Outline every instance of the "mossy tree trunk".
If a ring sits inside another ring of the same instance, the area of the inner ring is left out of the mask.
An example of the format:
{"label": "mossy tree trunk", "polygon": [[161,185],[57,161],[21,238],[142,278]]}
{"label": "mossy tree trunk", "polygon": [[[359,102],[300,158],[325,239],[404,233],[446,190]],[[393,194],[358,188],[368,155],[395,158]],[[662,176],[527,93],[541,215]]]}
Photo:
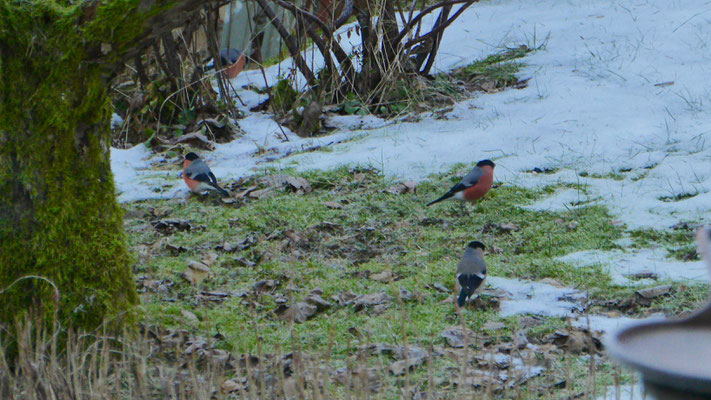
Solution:
{"label": "mossy tree trunk", "polygon": [[57,312],[62,322],[79,328],[92,329],[107,319],[117,328],[138,301],[132,274],[120,207],[117,203],[109,156],[111,104],[108,97],[111,78],[123,67],[123,60],[132,58],[157,37],[182,23],[205,2],[194,0],[115,0],[80,2],[45,0],[0,0],[0,324],[10,325],[14,319],[34,309],[49,319]]}

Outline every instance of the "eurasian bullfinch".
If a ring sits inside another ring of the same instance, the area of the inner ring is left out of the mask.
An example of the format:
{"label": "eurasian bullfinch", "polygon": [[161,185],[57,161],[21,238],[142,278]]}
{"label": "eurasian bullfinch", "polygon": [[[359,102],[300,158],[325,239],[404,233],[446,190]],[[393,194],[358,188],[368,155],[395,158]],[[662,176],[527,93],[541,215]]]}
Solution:
{"label": "eurasian bullfinch", "polygon": [[202,193],[208,190],[218,190],[223,196],[229,196],[229,193],[218,185],[215,176],[207,165],[199,156],[192,152],[186,154],[183,165],[183,178],[186,184],[193,193]]}
{"label": "eurasian bullfinch", "polygon": [[461,181],[451,188],[449,191],[439,198],[427,204],[429,206],[438,202],[449,199],[457,199],[467,201],[474,201],[483,197],[491,188],[493,181],[495,164],[490,160],[486,159],[478,162],[474,168],[470,173],[463,177]]}
{"label": "eurasian bullfinch", "polygon": [[458,307],[463,307],[467,300],[476,292],[482,288],[486,278],[486,267],[483,252],[485,248],[484,244],[478,241],[473,241],[468,244],[462,257],[457,267],[457,279],[456,286],[460,291],[457,301]]}

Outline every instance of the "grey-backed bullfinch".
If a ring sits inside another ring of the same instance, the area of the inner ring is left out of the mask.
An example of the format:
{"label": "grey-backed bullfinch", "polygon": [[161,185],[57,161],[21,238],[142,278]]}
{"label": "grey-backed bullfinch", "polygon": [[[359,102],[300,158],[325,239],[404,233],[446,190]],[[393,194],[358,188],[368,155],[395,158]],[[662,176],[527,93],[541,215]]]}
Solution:
{"label": "grey-backed bullfinch", "polygon": [[486,159],[478,162],[474,168],[470,173],[463,177],[461,181],[451,188],[449,191],[439,198],[427,204],[429,206],[438,202],[449,199],[457,199],[467,201],[475,201],[483,197],[491,188],[493,181],[495,164],[490,160]]}
{"label": "grey-backed bullfinch", "polygon": [[475,293],[482,288],[486,279],[486,266],[483,252],[485,248],[484,244],[478,241],[473,241],[468,244],[462,257],[457,266],[456,286],[459,291],[459,295],[457,301],[458,307],[463,307],[467,300]]}
{"label": "grey-backed bullfinch", "polygon": [[192,152],[186,154],[183,164],[183,178],[186,184],[191,191],[198,194],[210,190],[218,190],[222,195],[229,196],[229,193],[218,185],[215,176],[207,165],[199,156]]}

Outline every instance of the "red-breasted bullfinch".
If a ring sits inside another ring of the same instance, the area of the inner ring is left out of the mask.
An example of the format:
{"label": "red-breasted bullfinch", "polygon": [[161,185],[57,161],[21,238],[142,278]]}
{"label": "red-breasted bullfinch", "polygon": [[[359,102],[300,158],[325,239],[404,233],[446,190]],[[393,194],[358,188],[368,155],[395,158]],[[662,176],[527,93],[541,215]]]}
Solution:
{"label": "red-breasted bullfinch", "polygon": [[183,178],[186,184],[192,192],[200,194],[208,190],[218,190],[223,196],[229,196],[229,193],[218,185],[215,176],[207,165],[199,156],[192,152],[186,154],[183,164]]}
{"label": "red-breasted bullfinch", "polygon": [[474,168],[470,173],[463,177],[461,181],[451,188],[449,191],[439,198],[427,204],[429,206],[438,202],[449,199],[456,199],[466,201],[474,201],[483,197],[491,188],[493,181],[495,164],[490,160],[486,159],[478,162]]}
{"label": "red-breasted bullfinch", "polygon": [[462,257],[457,267],[456,286],[457,290],[460,290],[457,301],[458,307],[463,307],[467,300],[475,293],[482,288],[486,279],[486,266],[483,252],[485,248],[484,244],[478,241],[473,241],[468,244]]}

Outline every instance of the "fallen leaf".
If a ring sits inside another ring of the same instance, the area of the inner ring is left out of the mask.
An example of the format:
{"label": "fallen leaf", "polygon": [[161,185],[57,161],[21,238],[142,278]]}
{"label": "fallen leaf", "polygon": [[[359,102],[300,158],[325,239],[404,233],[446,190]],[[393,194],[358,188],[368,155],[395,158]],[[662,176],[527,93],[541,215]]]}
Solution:
{"label": "fallen leaf", "polygon": [[286,306],[282,305],[277,308],[275,312],[279,318],[285,321],[292,321],[298,323],[302,323],[315,315],[318,310],[316,306],[303,302],[299,302],[290,306]]}
{"label": "fallen leaf", "polygon": [[338,301],[340,305],[347,305],[352,304],[352,302],[359,296],[350,291],[349,291],[347,292],[343,292],[338,295],[337,300]]}
{"label": "fallen leaf", "polygon": [[515,231],[519,231],[521,229],[520,226],[514,223],[505,223],[501,224],[491,223],[487,223],[482,229],[482,233],[490,233],[507,234]]}
{"label": "fallen leaf", "polygon": [[234,194],[233,197],[236,199],[242,199],[247,196],[248,196],[248,194],[257,189],[257,186],[251,186],[241,191]]}
{"label": "fallen leaf", "polygon": [[636,280],[647,279],[658,280],[659,276],[655,273],[651,271],[641,271],[641,272],[630,274],[626,276],[630,279]]}
{"label": "fallen leaf", "polygon": [[218,255],[214,252],[207,252],[201,260],[204,264],[210,267],[217,261],[218,257]]}
{"label": "fallen leaf", "polygon": [[297,244],[303,243],[307,241],[303,233],[298,232],[293,230],[288,230],[283,232],[284,236],[286,236],[292,243]]}
{"label": "fallen leaf", "polygon": [[224,394],[230,393],[238,391],[243,391],[247,389],[247,385],[246,378],[244,378],[243,383],[238,382],[234,379],[230,379],[223,382],[220,387]]}
{"label": "fallen leaf", "polygon": [[185,310],[181,310],[181,315],[189,321],[192,322],[198,322],[199,319],[198,318],[195,314],[189,311]]}
{"label": "fallen leaf", "polygon": [[[235,266],[242,267],[253,267],[257,264],[243,257],[236,257],[231,260],[231,264]],[[224,262],[223,265],[224,267]]]}
{"label": "fallen leaf", "polygon": [[206,265],[200,262],[194,261],[190,261],[184,275],[185,278],[194,285],[196,285],[206,278],[207,278],[210,272],[210,268]]}
{"label": "fallen leaf", "polygon": [[324,292],[317,288],[313,290],[305,297],[303,301],[317,307],[318,311],[323,311],[331,307],[333,305],[321,297]]}
{"label": "fallen leaf", "polygon": [[339,210],[344,208],[344,206],[340,203],[331,201],[327,201],[321,204],[330,209],[337,209]]}
{"label": "fallen leaf", "polygon": [[274,188],[268,188],[264,189],[251,191],[246,195],[250,198],[256,199],[260,199],[269,197],[273,196],[277,194],[273,189]]}
{"label": "fallen leaf", "polygon": [[152,221],[151,224],[155,230],[164,235],[168,235],[172,234],[177,231],[190,231],[193,227],[189,222],[185,220],[175,219],[164,219],[162,220]]}
{"label": "fallen leaf", "polygon": [[372,274],[370,275],[370,279],[380,282],[384,283],[388,283],[393,279],[393,275],[389,270],[385,270],[381,272],[376,274]]}
{"label": "fallen leaf", "polygon": [[482,326],[482,329],[487,330],[493,331],[495,330],[499,330],[505,327],[506,325],[505,323],[497,321],[489,321]]}
{"label": "fallen leaf", "polygon": [[172,140],[170,144],[186,144],[191,147],[198,148],[205,150],[214,150],[214,143],[207,138],[202,132],[198,130],[181,136]]}
{"label": "fallen leaf", "polygon": [[270,280],[263,280],[256,282],[253,286],[254,291],[257,292],[262,292],[274,289],[275,288],[280,284],[280,282],[276,280],[268,279]]}
{"label": "fallen leaf", "polygon": [[391,186],[385,190],[385,192],[397,195],[415,193],[417,184],[413,181],[408,181],[406,182],[402,182]]}
{"label": "fallen leaf", "polygon": [[309,182],[305,178],[291,176],[289,175],[278,174],[276,175],[271,175],[260,178],[258,182],[270,188],[289,187],[298,193],[308,193],[313,190]]}
{"label": "fallen leaf", "polygon": [[186,252],[189,250],[183,246],[176,246],[168,242],[165,243],[165,248],[169,250],[173,255],[175,255]]}
{"label": "fallen leaf", "polygon": [[361,295],[353,299],[353,304],[356,311],[360,311],[365,308],[391,303],[393,298],[385,293],[385,291],[376,293]]}
{"label": "fallen leaf", "polygon": [[451,290],[439,283],[434,283],[432,287],[438,291],[442,292],[443,293],[451,293]]}
{"label": "fallen leaf", "polygon": [[231,294],[226,292],[210,291],[202,291],[200,292],[201,298],[201,300],[204,300],[216,302],[221,302],[225,300],[230,297],[231,297]]}
{"label": "fallen leaf", "polygon": [[399,376],[403,375],[408,371],[412,370],[416,367],[424,363],[425,358],[415,357],[417,358],[408,358],[403,360],[397,361],[390,365],[389,372],[395,376]]}
{"label": "fallen leaf", "polygon": [[670,294],[672,289],[672,285],[661,285],[654,287],[641,289],[635,292],[635,297],[637,302],[643,306],[647,306],[651,303],[653,299],[658,297]]}
{"label": "fallen leaf", "polygon": [[457,348],[461,348],[465,346],[465,343],[470,346],[476,343],[478,338],[476,334],[472,330],[468,329],[464,329],[460,327],[455,327],[446,329],[442,332],[440,336],[444,338],[446,342],[450,347]]}

